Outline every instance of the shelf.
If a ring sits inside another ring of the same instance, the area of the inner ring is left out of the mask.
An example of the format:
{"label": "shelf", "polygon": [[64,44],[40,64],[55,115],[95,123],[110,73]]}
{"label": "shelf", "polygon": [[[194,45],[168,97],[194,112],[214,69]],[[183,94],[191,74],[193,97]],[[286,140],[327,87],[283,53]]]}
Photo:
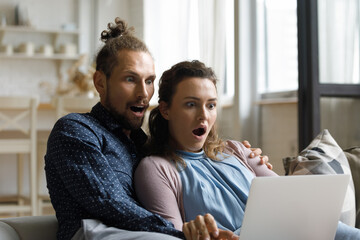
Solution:
{"label": "shelf", "polygon": [[43,29],[39,29],[32,27],[14,26],[6,26],[4,27],[0,27],[0,32],[8,32],[31,33],[38,33],[57,34],[67,34],[78,35],[80,31],[76,30],[65,30]]}
{"label": "shelf", "polygon": [[[23,26],[0,26],[0,45],[3,46],[0,55],[0,64],[7,64],[9,70],[5,73],[10,75],[9,78],[14,78],[11,69],[14,68],[21,67],[22,69],[21,73],[24,75],[30,74],[26,79],[32,79],[37,77],[37,71],[32,70],[30,65],[23,62],[30,63],[34,62],[36,66],[44,64],[49,64],[50,67],[45,74],[56,77],[61,80],[65,77],[64,73],[72,64],[80,59],[80,55],[78,50],[79,44],[79,30],[48,29]],[[40,109],[47,110],[51,110],[51,106],[44,104],[39,106]]]}
{"label": "shelf", "polygon": [[78,60],[80,56],[79,55],[75,55],[57,54],[50,55],[50,56],[42,54],[35,54],[30,56],[25,54],[19,53],[15,53],[11,55],[3,54],[5,53],[0,53],[0,59],[20,59],[39,60]]}
{"label": "shelf", "polygon": [[[32,40],[26,40],[31,42],[35,39],[38,39],[34,36],[37,35],[50,36],[50,39],[45,40],[47,44],[51,44],[54,50],[59,46],[59,40],[65,35],[69,36],[72,38],[78,38],[79,34],[79,30],[44,29],[40,29],[32,27],[18,26],[2,26],[0,29],[0,45],[4,45],[4,39],[8,36],[7,42],[9,42],[14,48],[22,42],[13,41],[23,38],[25,34],[29,34]],[[78,59],[78,54],[73,55],[59,54],[55,54],[51,56],[46,56],[40,53],[35,53],[35,55],[29,56],[20,52],[16,52],[11,55],[7,55],[4,53],[0,53],[0,58],[15,59],[39,59],[62,60],[69,60]],[[67,41],[67,43],[73,43],[77,47],[79,43],[75,43],[73,41]],[[35,45],[40,43],[38,42],[35,41]]]}

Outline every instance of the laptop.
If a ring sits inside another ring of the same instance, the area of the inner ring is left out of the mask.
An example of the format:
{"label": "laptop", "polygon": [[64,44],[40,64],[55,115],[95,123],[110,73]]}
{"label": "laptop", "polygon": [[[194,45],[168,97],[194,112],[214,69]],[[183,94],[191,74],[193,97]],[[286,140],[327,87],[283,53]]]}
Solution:
{"label": "laptop", "polygon": [[269,177],[258,177],[253,179],[250,190],[240,234],[240,240],[314,240],[330,240],[334,239],[350,176],[343,174],[337,175],[313,175],[291,176]]}

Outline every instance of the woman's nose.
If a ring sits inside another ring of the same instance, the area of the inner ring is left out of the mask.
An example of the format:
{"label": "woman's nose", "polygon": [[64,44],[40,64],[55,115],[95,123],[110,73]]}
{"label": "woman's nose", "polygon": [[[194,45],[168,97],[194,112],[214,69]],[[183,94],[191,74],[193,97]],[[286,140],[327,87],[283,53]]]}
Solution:
{"label": "woman's nose", "polygon": [[205,107],[203,107],[199,109],[198,115],[198,119],[201,120],[206,120],[208,116],[208,115],[207,111]]}

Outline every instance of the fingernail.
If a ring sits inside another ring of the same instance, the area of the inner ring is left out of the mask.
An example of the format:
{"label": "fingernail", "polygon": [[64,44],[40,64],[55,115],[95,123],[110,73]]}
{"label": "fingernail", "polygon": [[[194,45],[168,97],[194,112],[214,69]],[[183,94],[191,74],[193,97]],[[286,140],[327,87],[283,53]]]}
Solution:
{"label": "fingernail", "polygon": [[254,157],[254,153],[251,153],[250,156],[252,159]]}
{"label": "fingernail", "polygon": [[220,234],[219,233],[218,231],[215,231],[214,234],[216,237]]}

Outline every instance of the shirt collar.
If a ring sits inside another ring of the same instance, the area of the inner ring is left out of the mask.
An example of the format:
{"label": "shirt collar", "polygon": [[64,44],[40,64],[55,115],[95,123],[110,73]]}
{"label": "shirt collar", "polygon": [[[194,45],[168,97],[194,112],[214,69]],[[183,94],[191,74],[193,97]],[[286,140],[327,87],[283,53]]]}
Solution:
{"label": "shirt collar", "polygon": [[191,160],[199,160],[205,158],[206,158],[205,152],[202,150],[199,152],[190,152],[179,150],[177,150],[176,153],[181,157]]}
{"label": "shirt collar", "polygon": [[[123,127],[112,115],[100,102],[93,107],[91,111],[91,115],[101,122],[103,126],[112,132],[121,132],[121,134],[125,135],[123,132]],[[135,144],[138,147],[143,146],[147,139],[147,136],[144,131],[140,128],[141,129],[131,131],[130,138]]]}

